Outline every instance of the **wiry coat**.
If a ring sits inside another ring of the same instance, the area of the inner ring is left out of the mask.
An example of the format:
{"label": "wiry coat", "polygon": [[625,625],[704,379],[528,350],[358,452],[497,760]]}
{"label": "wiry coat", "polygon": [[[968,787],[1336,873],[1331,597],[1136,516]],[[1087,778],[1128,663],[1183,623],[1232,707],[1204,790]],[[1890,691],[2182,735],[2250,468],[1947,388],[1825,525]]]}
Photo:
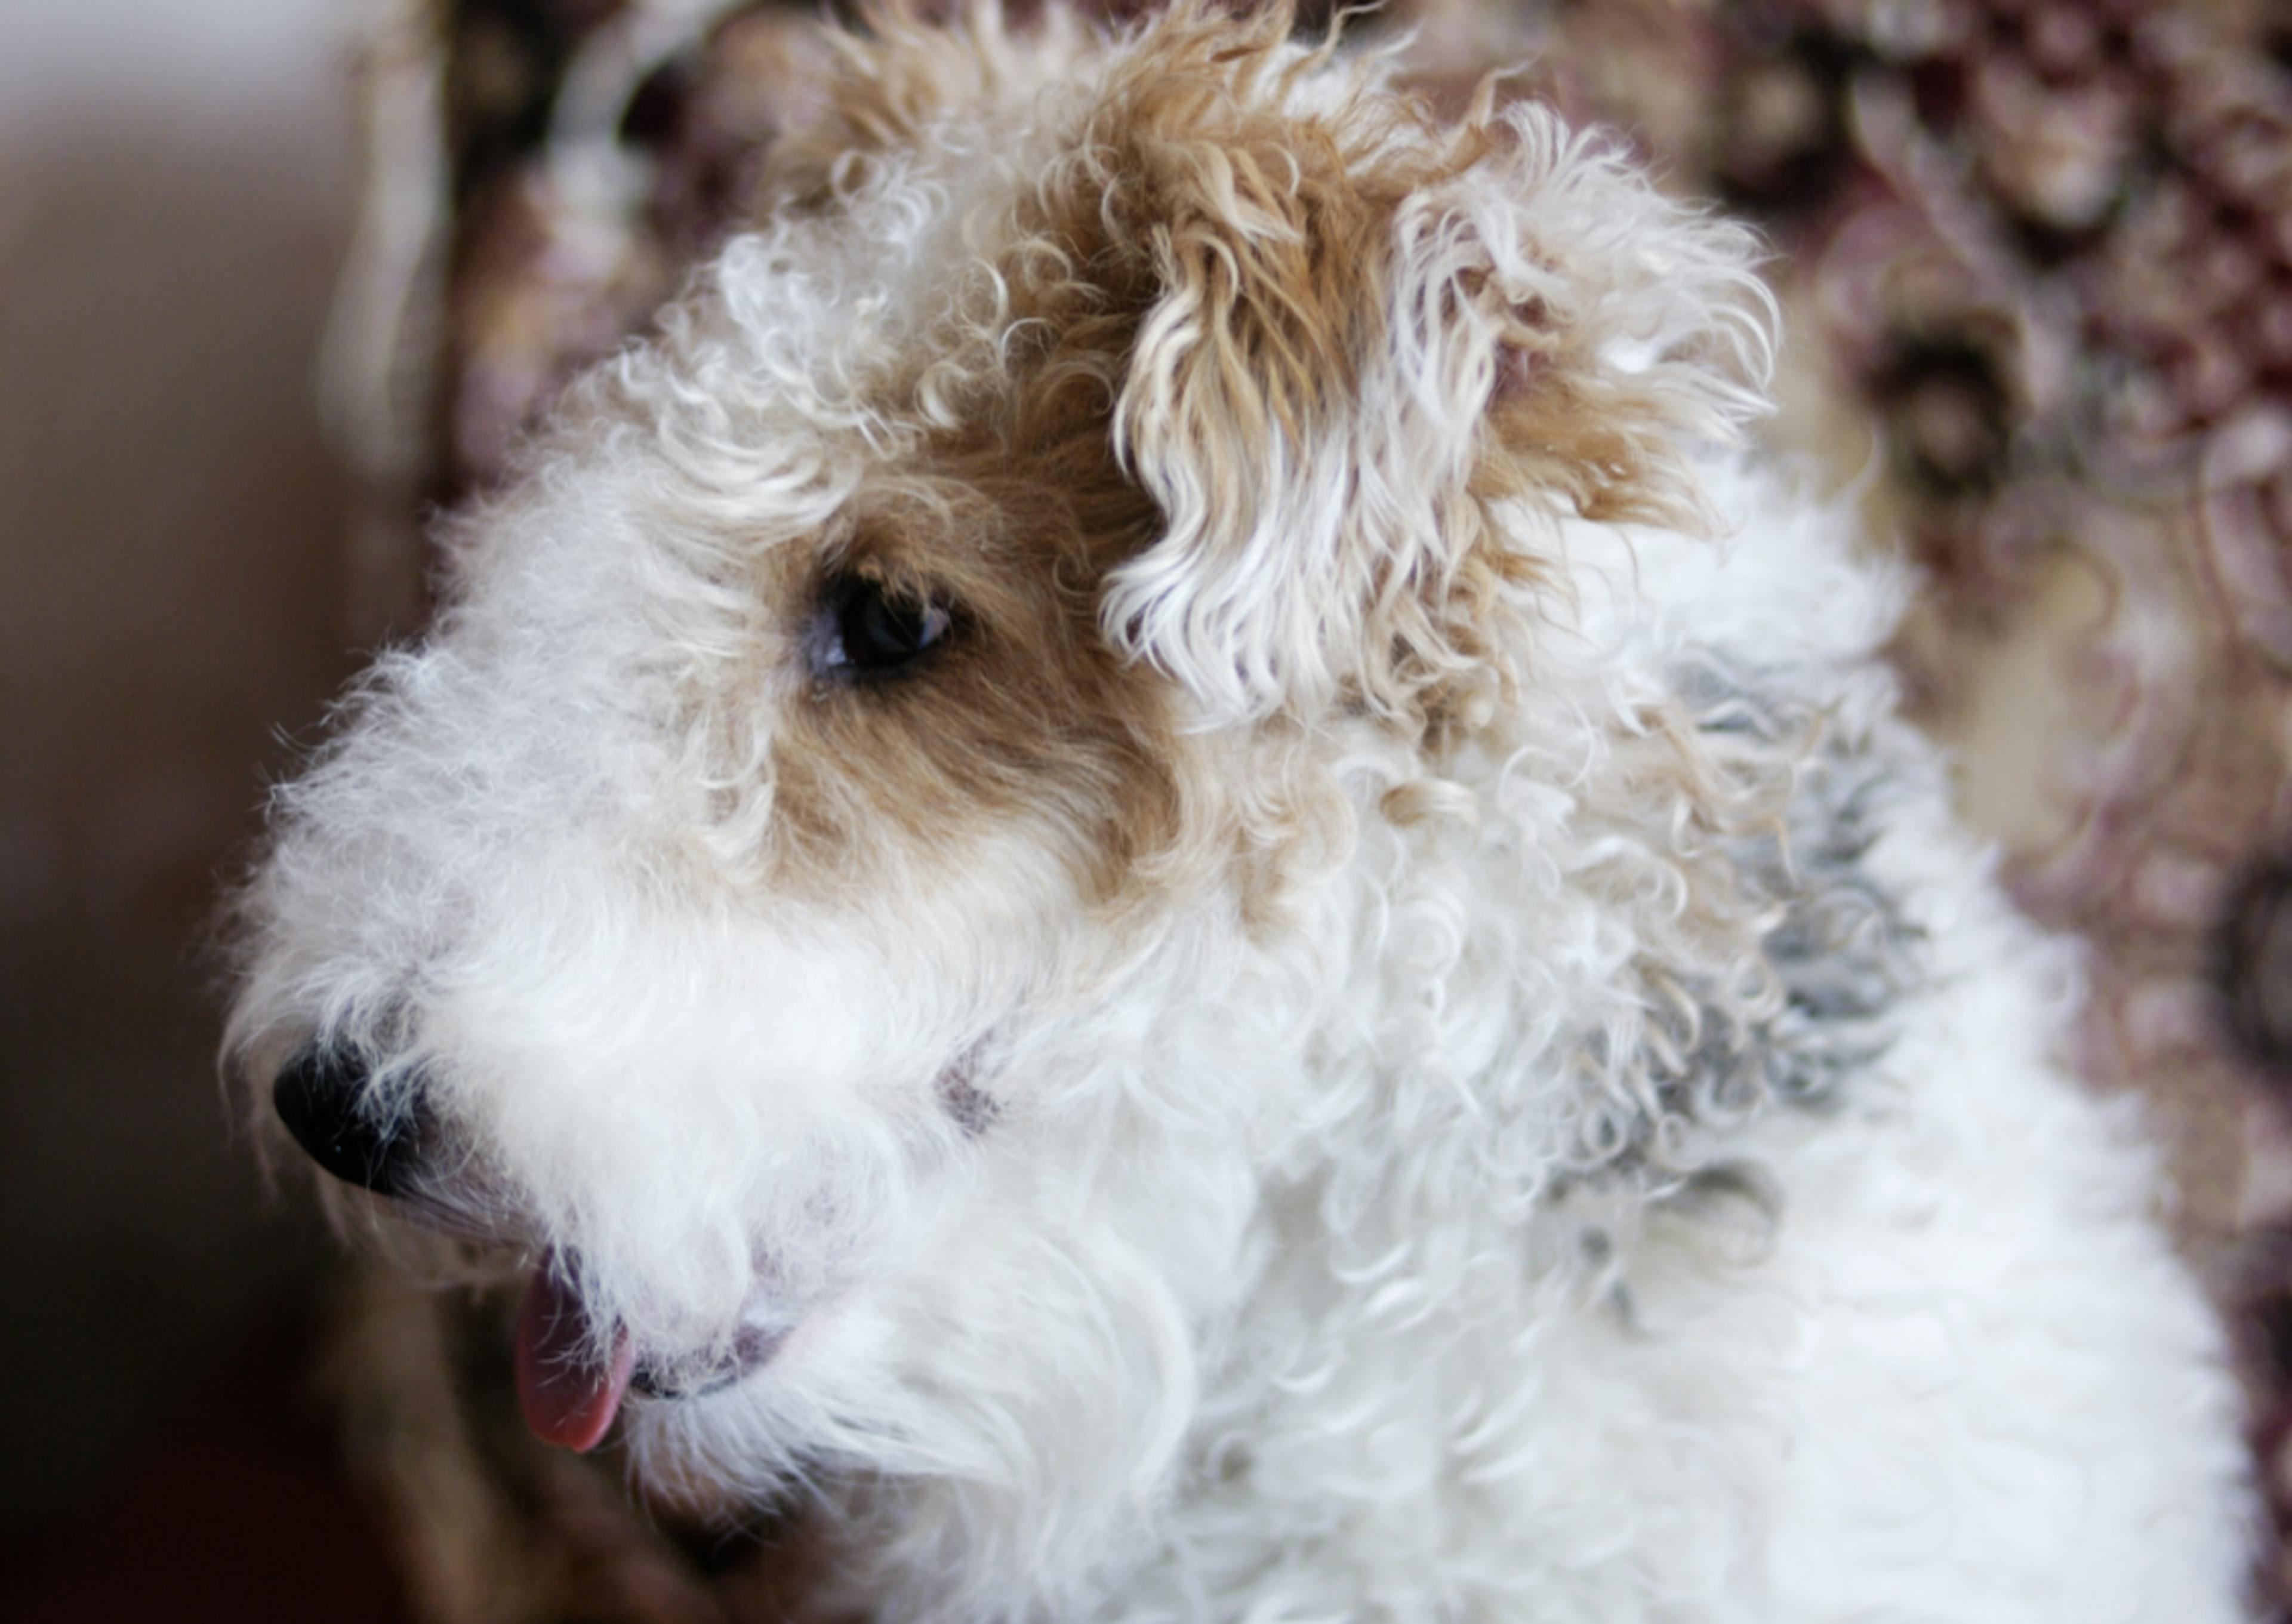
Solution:
{"label": "wiry coat", "polygon": [[[568,392],[511,488],[453,524],[450,601],[428,641],[377,666],[321,760],[279,796],[274,844],[249,890],[232,1055],[260,1087],[314,1043],[357,1058],[367,1113],[420,1134],[422,1180],[398,1207],[474,1238],[466,1256],[557,1270],[602,1358],[633,1345],[654,1390],[621,1417],[638,1470],[697,1490],[816,1499],[839,1551],[821,1605],[893,1620],[2225,1620],[2239,1617],[2246,1499],[2218,1330],[2156,1229],[2154,1158],[2057,1069],[2073,966],[2006,909],[1877,662],[1901,584],[1852,555],[1848,516],[1727,448],[1762,408],[1771,319],[1747,233],[1662,198],[1611,142],[1489,95],[1452,127],[1388,87],[1389,63],[1287,44],[1286,22],[1183,5],[1114,41],[1054,13],[1031,32],[883,17],[828,45],[814,117],[774,148],[754,215],[647,340]],[[855,590],[939,616],[931,646],[884,674],[855,672],[839,616]]]}

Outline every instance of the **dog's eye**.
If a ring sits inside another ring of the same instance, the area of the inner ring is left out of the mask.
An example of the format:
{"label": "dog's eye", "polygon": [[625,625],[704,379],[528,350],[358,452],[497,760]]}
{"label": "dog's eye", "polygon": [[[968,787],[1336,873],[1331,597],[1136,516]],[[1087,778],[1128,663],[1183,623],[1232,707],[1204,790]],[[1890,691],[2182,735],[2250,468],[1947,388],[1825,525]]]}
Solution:
{"label": "dog's eye", "polygon": [[952,628],[953,618],[946,605],[897,592],[866,578],[851,577],[832,585],[826,600],[824,635],[820,641],[818,663],[824,670],[849,675],[868,676],[889,674],[905,666],[945,638]]}

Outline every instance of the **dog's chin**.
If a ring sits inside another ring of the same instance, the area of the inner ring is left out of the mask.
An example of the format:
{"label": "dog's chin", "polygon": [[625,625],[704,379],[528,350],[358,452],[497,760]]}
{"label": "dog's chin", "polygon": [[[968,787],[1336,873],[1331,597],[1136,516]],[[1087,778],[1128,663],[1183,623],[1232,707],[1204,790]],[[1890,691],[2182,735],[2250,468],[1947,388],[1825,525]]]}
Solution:
{"label": "dog's chin", "polygon": [[418,1185],[390,1197],[370,1197],[391,1217],[501,1259],[521,1254],[529,1259],[515,1334],[514,1359],[521,1408],[530,1428],[545,1441],[578,1451],[592,1450],[606,1436],[628,1397],[673,1403],[722,1393],[771,1361],[792,1329],[742,1323],[725,1344],[683,1351],[638,1345],[623,1327],[593,1325],[556,1249],[532,1238],[530,1227],[480,1191]]}
{"label": "dog's chin", "polygon": [[622,1325],[595,1323],[575,1282],[579,1269],[539,1233],[531,1215],[497,1183],[464,1167],[453,1180],[416,1177],[385,1193],[323,1179],[336,1201],[366,1210],[386,1229],[396,1224],[456,1244],[462,1278],[472,1285],[495,1285],[522,1273],[524,1281],[514,1335],[513,1362],[521,1410],[530,1429],[543,1441],[582,1453],[605,1440],[629,1398],[670,1404],[722,1394],[772,1361],[795,1327],[794,1321],[738,1324],[705,1346],[666,1347],[641,1344]]}
{"label": "dog's chin", "polygon": [[628,1396],[675,1402],[722,1392],[770,1363],[787,1337],[785,1330],[743,1324],[726,1346],[685,1354],[638,1347],[624,1326],[593,1326],[554,1253],[545,1251],[528,1281],[515,1333],[514,1363],[521,1409],[529,1426],[544,1441],[577,1451],[587,1451],[605,1438]]}
{"label": "dog's chin", "polygon": [[704,1356],[698,1361],[639,1354],[631,1375],[630,1392],[642,1397],[673,1402],[707,1396],[728,1389],[771,1362],[788,1337],[788,1331],[744,1324],[736,1331],[730,1354]]}

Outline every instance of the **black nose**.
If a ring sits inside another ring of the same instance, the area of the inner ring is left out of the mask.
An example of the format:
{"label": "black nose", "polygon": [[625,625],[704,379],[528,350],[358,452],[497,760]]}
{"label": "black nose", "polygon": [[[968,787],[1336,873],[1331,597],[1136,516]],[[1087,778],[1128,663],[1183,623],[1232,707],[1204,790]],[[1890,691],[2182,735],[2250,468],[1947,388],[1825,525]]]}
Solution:
{"label": "black nose", "polygon": [[340,1047],[320,1045],[303,1050],[280,1072],[274,1086],[273,1103],[279,1118],[300,1145],[323,1168],[338,1178],[386,1196],[403,1193],[414,1182],[417,1155],[413,1114],[378,1118],[363,1099],[366,1070],[356,1055]]}

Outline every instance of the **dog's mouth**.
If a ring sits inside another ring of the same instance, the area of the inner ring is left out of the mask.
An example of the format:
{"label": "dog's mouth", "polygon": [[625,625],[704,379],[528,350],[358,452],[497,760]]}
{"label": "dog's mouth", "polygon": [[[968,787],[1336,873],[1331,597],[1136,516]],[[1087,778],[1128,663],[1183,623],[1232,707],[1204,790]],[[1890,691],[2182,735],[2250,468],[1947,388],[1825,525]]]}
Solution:
{"label": "dog's mouth", "polygon": [[606,1436],[629,1394],[670,1400],[696,1397],[725,1388],[770,1360],[785,1337],[747,1326],[736,1337],[730,1355],[694,1368],[690,1362],[655,1363],[642,1357],[625,1327],[615,1325],[608,1337],[595,1336],[569,1274],[553,1250],[543,1255],[528,1282],[515,1332],[514,1367],[521,1410],[530,1429],[544,1441],[581,1453],[593,1449]]}
{"label": "dog's mouth", "polygon": [[[468,1159],[440,1156],[453,1147],[429,1106],[424,1075],[417,1070],[393,1113],[383,1114],[364,1098],[372,1067],[354,1046],[322,1038],[305,1041],[281,1068],[273,1084],[273,1103],[287,1132],[320,1168],[345,1184],[367,1192],[416,1225],[497,1253],[527,1243],[533,1227],[510,1184]],[[577,1451],[592,1450],[608,1434],[631,1394],[663,1402],[698,1398],[735,1384],[772,1359],[795,1328],[794,1318],[738,1325],[729,1339],[696,1352],[641,1347],[624,1324],[596,1321],[583,1305],[575,1257],[551,1246],[531,1269],[518,1314],[512,1360],[521,1409],[532,1432],[546,1442]],[[936,1079],[938,1103],[967,1139],[989,1132],[998,1110],[973,1079],[990,1039],[973,1041]],[[433,1167],[447,1159],[456,1163],[451,1178],[435,1176]]]}

